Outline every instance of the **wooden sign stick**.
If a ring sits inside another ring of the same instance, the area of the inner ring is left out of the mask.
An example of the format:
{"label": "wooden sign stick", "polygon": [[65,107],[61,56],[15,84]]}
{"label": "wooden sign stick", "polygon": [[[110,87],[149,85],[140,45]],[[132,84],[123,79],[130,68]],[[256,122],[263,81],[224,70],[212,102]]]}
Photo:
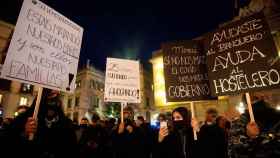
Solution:
{"label": "wooden sign stick", "polygon": [[248,107],[249,114],[250,116],[250,120],[251,122],[255,122],[253,111],[251,101],[250,94],[248,93],[244,94],[246,95],[246,99]]}
{"label": "wooden sign stick", "polygon": [[125,122],[124,121],[124,107],[128,104],[126,102],[122,102],[121,105],[121,123]]}
{"label": "wooden sign stick", "polygon": [[[195,102],[190,102],[191,110],[192,119],[196,118],[195,117],[194,103]],[[195,140],[197,140],[197,134],[195,129],[193,129],[194,139]]]}
{"label": "wooden sign stick", "polygon": [[[43,88],[41,86],[40,88],[39,86],[38,93],[36,101],[35,108],[33,114],[33,119],[37,121],[37,118],[40,106],[40,103],[42,95]],[[30,134],[32,135],[29,135],[29,139],[30,141],[34,139],[34,134]]]}

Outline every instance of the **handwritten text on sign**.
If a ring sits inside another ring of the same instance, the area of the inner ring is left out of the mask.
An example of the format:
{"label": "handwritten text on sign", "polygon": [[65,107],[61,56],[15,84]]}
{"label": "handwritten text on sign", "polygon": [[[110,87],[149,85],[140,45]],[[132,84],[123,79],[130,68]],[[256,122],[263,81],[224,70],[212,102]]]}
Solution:
{"label": "handwritten text on sign", "polygon": [[140,71],[139,62],[137,61],[122,59],[111,58],[107,58],[106,68],[105,89],[105,94],[104,98],[106,102],[119,102],[136,103],[140,103]]}
{"label": "handwritten text on sign", "polygon": [[66,91],[73,91],[74,89],[81,45],[82,39],[83,29],[40,1],[32,0],[25,0],[22,7],[15,29],[3,68],[2,75],[5,78],[33,84],[38,84],[48,88]]}
{"label": "handwritten text on sign", "polygon": [[280,79],[279,68],[279,63],[276,62],[277,51],[275,46],[263,13],[259,13],[227,25],[208,35],[205,40],[205,44],[207,51],[207,62],[211,88],[212,95],[220,95],[233,94],[257,90],[279,87]]}
{"label": "handwritten text on sign", "polygon": [[210,89],[207,72],[206,65],[206,61],[205,56],[202,51],[202,47],[200,43],[196,41],[185,41],[183,42],[169,43],[163,44],[163,54],[164,68],[165,84],[167,101],[172,102],[189,101],[210,99]]}

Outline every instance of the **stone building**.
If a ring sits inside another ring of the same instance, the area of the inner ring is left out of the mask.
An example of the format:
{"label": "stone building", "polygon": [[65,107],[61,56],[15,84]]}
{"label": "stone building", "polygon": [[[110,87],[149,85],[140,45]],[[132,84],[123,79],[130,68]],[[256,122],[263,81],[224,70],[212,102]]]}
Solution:
{"label": "stone building", "polygon": [[73,94],[69,93],[63,93],[62,95],[62,99],[64,107],[64,111],[68,117],[72,119],[73,121],[78,122],[82,119],[80,118],[87,117],[89,120],[93,113],[98,113],[101,117],[105,117],[103,116],[104,106],[104,88],[105,76],[104,72],[101,71],[90,65],[88,60],[86,67],[79,69],[78,72],[76,80],[76,88]]}

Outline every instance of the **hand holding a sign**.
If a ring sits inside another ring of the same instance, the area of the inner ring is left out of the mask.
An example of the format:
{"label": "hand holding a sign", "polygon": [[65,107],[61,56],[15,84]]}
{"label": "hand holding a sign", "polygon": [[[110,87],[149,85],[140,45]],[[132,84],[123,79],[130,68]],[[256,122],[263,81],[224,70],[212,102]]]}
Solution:
{"label": "hand holding a sign", "polygon": [[130,135],[133,131],[133,127],[130,125],[129,124],[126,128],[126,129]]}
{"label": "hand holding a sign", "polygon": [[29,117],[25,125],[25,136],[29,136],[36,133],[37,129],[37,122],[34,118],[30,117]]}
{"label": "hand holding a sign", "polygon": [[192,118],[191,123],[191,125],[194,131],[198,132],[199,130],[199,124],[196,118]]}
{"label": "hand holding a sign", "polygon": [[118,134],[122,134],[123,133],[125,128],[125,125],[122,121],[119,126],[118,133]]}
{"label": "hand holding a sign", "polygon": [[251,122],[249,123],[248,123],[246,127],[247,131],[247,135],[251,138],[255,138],[259,135],[260,131],[258,126],[255,122]]}
{"label": "hand holding a sign", "polygon": [[166,127],[161,127],[159,131],[158,142],[161,143],[164,139],[167,135],[168,137],[169,131],[168,133],[168,128]]}

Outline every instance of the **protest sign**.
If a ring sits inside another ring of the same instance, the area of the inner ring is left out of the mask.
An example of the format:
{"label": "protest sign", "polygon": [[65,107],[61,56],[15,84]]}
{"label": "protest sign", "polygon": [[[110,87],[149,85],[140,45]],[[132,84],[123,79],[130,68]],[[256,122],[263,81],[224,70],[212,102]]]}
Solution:
{"label": "protest sign", "polygon": [[104,98],[105,102],[112,102],[133,103],[140,103],[140,71],[139,62],[137,61],[122,59],[111,58],[107,58],[106,68],[105,87],[105,91]]}
{"label": "protest sign", "polygon": [[166,98],[168,102],[175,102],[194,101],[211,99],[210,93],[210,89],[207,72],[206,63],[206,58],[203,52],[203,47],[199,41],[184,41],[180,42],[166,43],[162,45],[163,54],[164,72],[165,84],[166,94]]}
{"label": "protest sign", "polygon": [[213,32],[209,33],[205,38],[204,43],[207,53],[207,59],[208,75],[210,80],[211,94],[217,96],[228,95],[248,92],[279,87],[280,77],[279,73],[280,67],[277,55],[277,51],[267,23],[262,12],[256,14],[252,15],[233,22],[222,27]]}
{"label": "protest sign", "polygon": [[37,0],[24,0],[10,45],[8,51],[6,59],[2,69],[1,76],[6,79],[14,80],[26,83],[33,84],[52,89],[65,91],[68,92],[75,90],[75,82],[77,71],[82,40],[83,28],[79,26],[45,4]]}

